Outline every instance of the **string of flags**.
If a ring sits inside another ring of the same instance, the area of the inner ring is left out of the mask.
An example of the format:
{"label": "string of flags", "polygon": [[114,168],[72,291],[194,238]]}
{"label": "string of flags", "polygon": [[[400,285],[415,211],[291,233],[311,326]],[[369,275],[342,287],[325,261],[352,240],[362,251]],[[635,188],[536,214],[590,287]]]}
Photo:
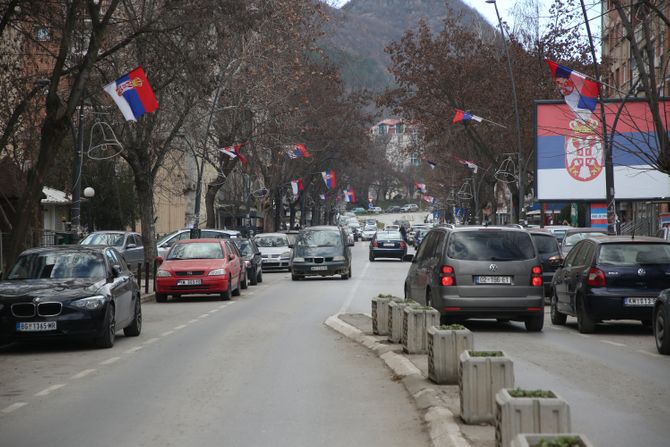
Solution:
{"label": "string of flags", "polygon": [[566,103],[580,120],[586,121],[594,111],[597,103],[600,83],[589,78],[585,75],[581,73],[559,64],[550,60],[544,60],[548,65],[555,83],[557,86]]}
{"label": "string of flags", "polygon": [[104,91],[109,94],[127,121],[136,121],[146,113],[155,111],[158,107],[158,102],[142,67],[140,66],[103,87]]}

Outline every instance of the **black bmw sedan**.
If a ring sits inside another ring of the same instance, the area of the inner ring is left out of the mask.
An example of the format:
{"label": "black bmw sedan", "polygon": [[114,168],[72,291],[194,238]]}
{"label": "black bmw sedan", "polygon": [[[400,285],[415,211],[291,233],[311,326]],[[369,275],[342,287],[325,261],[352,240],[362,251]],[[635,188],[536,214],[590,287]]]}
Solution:
{"label": "black bmw sedan", "polygon": [[0,338],[4,341],[15,341],[66,338],[74,338],[93,342],[97,347],[105,348],[113,347],[117,330],[123,329],[126,336],[137,336],[141,333],[142,317],[139,286],[120,254],[111,247],[75,245],[29,249],[21,254],[5,279],[0,282]]}

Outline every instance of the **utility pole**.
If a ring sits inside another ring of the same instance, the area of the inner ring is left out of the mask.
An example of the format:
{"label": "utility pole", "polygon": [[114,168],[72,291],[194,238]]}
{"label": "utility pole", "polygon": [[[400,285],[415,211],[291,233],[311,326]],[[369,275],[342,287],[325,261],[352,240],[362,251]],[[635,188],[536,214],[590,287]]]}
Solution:
{"label": "utility pole", "polygon": [[83,156],[84,122],[83,98],[79,105],[79,114],[78,131],[76,136],[74,156],[72,198],[71,209],[71,230],[74,236],[73,237],[72,243],[76,243],[80,234],[81,216],[81,183]]}

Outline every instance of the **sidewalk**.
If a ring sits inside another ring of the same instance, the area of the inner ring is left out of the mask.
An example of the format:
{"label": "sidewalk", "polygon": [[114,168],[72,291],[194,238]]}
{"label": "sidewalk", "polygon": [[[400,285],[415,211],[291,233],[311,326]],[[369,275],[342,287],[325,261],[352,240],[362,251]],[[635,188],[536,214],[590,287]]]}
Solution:
{"label": "sidewalk", "polygon": [[394,373],[394,380],[402,381],[409,394],[413,397],[427,424],[432,447],[495,447],[495,428],[490,425],[465,425],[460,418],[460,399],[458,385],[438,385],[427,379],[428,375],[428,362],[427,355],[410,355],[403,353],[402,345],[389,343],[386,336],[377,336],[372,333],[372,318],[364,314],[341,314],[329,317],[325,324],[345,336],[365,346],[376,353]]}
{"label": "sidewalk", "polygon": [[149,280],[148,288],[148,292],[145,292],[145,285],[144,281],[140,284],[140,288],[141,300],[142,303],[147,302],[154,301],[155,299],[154,287],[152,286],[154,285],[153,280]]}

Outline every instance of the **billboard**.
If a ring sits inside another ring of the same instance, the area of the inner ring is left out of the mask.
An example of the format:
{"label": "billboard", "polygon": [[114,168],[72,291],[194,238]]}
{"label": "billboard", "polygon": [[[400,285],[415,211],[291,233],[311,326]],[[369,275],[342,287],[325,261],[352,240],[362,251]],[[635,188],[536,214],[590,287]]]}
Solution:
{"label": "billboard", "polygon": [[[536,123],[536,188],[538,201],[597,201],[606,199],[603,135],[599,106],[588,121],[580,121],[565,103],[553,101],[540,101],[535,103]],[[605,102],[607,139],[613,138],[613,155],[615,199],[622,200],[655,199],[670,198],[670,177],[652,168],[649,162],[658,156],[658,145],[648,104],[642,101],[630,100],[622,105],[620,101]],[[662,101],[660,105],[667,129],[670,124],[670,101]],[[621,108],[613,134],[613,125],[620,108]]]}

